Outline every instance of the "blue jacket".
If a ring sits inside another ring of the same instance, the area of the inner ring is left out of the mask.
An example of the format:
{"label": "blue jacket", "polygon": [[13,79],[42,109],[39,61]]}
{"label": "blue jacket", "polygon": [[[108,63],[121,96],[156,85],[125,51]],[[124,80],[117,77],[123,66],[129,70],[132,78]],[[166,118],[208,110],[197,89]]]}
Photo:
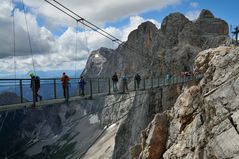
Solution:
{"label": "blue jacket", "polygon": [[86,83],[84,79],[81,79],[79,83],[80,88],[83,89],[84,89],[84,86]]}

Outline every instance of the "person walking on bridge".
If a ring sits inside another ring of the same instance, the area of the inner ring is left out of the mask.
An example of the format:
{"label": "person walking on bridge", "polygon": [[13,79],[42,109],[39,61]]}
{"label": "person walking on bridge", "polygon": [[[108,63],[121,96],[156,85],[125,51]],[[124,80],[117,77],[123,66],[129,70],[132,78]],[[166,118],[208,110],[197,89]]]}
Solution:
{"label": "person walking on bridge", "polygon": [[123,78],[122,76],[123,88],[123,93],[125,93],[125,90],[128,90],[128,85],[127,81],[128,83],[128,78],[126,74],[124,74]]}
{"label": "person walking on bridge", "polygon": [[42,99],[42,97],[41,94],[40,96],[38,92],[40,88],[40,77],[38,76],[36,76],[32,73],[29,74],[29,75],[31,78],[31,82],[30,86],[32,90],[33,94],[33,98],[35,98],[35,101],[38,102],[38,96],[41,102]]}
{"label": "person walking on bridge", "polygon": [[116,92],[118,91],[117,85],[118,81],[118,77],[116,71],[115,73],[112,77],[113,87],[113,91]]}
{"label": "person walking on bridge", "polygon": [[85,92],[84,91],[86,82],[85,81],[83,76],[80,77],[79,86],[81,90],[81,95],[84,96],[85,96]]}
{"label": "person walking on bridge", "polygon": [[141,76],[137,73],[135,76],[135,80],[134,78],[135,82],[135,86],[136,84],[135,90],[137,87],[137,91],[139,89],[141,78]]}
{"label": "person walking on bridge", "polygon": [[63,72],[61,79],[63,91],[64,98],[69,99],[69,84],[70,78],[65,74],[67,73]]}

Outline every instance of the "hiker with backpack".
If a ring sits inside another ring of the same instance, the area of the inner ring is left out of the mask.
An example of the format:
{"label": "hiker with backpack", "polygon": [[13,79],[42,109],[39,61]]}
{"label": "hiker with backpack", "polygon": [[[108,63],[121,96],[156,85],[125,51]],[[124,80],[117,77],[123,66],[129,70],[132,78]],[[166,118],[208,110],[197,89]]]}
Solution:
{"label": "hiker with backpack", "polygon": [[135,82],[135,90],[136,88],[139,89],[141,78],[141,76],[137,73],[135,76],[135,80],[134,78]]}
{"label": "hiker with backpack", "polygon": [[118,91],[117,85],[118,81],[118,77],[116,71],[115,73],[112,77],[113,86],[113,90],[114,92]]}
{"label": "hiker with backpack", "polygon": [[69,99],[69,84],[70,78],[65,74],[67,73],[63,72],[61,79],[63,91],[64,98]]}
{"label": "hiker with backpack", "polygon": [[30,87],[32,90],[33,94],[33,98],[35,98],[35,101],[38,102],[38,96],[41,102],[42,99],[42,96],[38,94],[38,92],[40,88],[40,77],[38,76],[36,76],[32,73],[29,74],[29,75],[31,78],[31,82]]}

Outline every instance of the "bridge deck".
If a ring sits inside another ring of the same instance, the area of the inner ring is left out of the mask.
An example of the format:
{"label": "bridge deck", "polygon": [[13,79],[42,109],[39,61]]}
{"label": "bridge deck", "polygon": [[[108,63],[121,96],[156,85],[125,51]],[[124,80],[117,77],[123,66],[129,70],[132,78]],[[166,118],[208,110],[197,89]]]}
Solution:
{"label": "bridge deck", "polygon": [[[1,105],[0,108],[0,112],[5,111],[21,109],[26,108],[37,108],[43,106],[50,105],[67,103],[66,99],[64,98],[57,98],[46,100],[45,100],[37,102],[36,101],[34,106],[34,102],[30,101],[31,102],[24,102],[16,104],[5,105]],[[201,77],[194,77],[190,78],[178,78],[172,79],[171,81],[167,81],[163,80],[161,84],[159,78],[158,80],[157,78],[155,82],[154,79],[150,79],[146,80],[144,79],[142,80],[140,90],[146,90],[154,88],[160,88],[177,84],[181,84],[190,82],[191,81],[196,81],[201,79]],[[95,88],[99,88],[99,81],[98,79],[95,87],[92,83],[93,83],[90,79],[90,86],[88,94],[85,96],[74,96],[69,98],[68,101],[69,102],[86,99],[89,99],[93,97],[105,96],[109,94],[120,94],[123,92],[112,92],[111,84],[109,79],[106,80],[110,83],[107,84],[109,84],[107,89],[103,91],[106,91],[104,92],[94,93],[94,90],[92,90],[92,86]],[[126,92],[131,92],[135,91],[136,87],[136,85],[132,87],[134,88],[128,88],[130,89]],[[56,87],[54,87],[54,90],[56,90]]]}
{"label": "bridge deck", "polygon": [[[16,104],[4,105],[0,106],[0,112],[5,111],[15,110],[19,109],[28,108],[37,108],[43,106],[49,105],[60,104],[67,103],[66,99],[65,98],[61,98],[59,99],[53,99],[40,101],[35,103],[35,107],[33,104],[33,102],[20,103]],[[90,96],[73,96],[75,97],[70,97],[68,100],[68,102],[76,101],[81,100],[90,99]],[[94,97],[98,97],[103,96],[108,94],[106,93],[102,93],[94,95]]]}

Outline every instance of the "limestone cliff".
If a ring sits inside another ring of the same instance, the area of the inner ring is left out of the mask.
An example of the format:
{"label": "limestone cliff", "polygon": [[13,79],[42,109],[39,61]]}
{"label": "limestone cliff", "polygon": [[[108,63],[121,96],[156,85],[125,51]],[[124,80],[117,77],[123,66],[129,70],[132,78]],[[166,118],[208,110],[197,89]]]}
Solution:
{"label": "limestone cliff", "polygon": [[[105,76],[110,76],[117,72],[120,76],[125,72],[130,75],[133,75],[137,72],[145,76],[158,76],[168,72],[172,72],[176,74],[182,71],[192,71],[192,64],[194,59],[199,52],[206,49],[216,47],[224,43],[228,38],[228,26],[225,21],[215,17],[209,10],[203,10],[197,20],[193,22],[189,20],[181,13],[173,13],[164,18],[160,30],[152,22],[145,22],[138,26],[138,28],[130,33],[127,41],[115,50],[104,48],[94,51],[90,56],[83,74],[88,77]],[[135,49],[134,50],[126,48],[128,46]]]}
{"label": "limestone cliff", "polygon": [[[198,55],[201,50],[217,47],[226,42],[228,38],[228,26],[226,22],[214,16],[209,10],[203,10],[198,19],[192,22],[180,13],[172,13],[164,19],[160,29],[150,22],[143,23],[135,30],[130,33],[127,41],[115,50],[104,48],[93,51],[88,60],[83,75],[87,77],[110,76],[116,72],[120,75],[124,74],[133,75],[137,72],[143,77],[161,76],[169,72],[176,76],[182,71],[193,71],[192,65],[197,55],[196,70],[205,75],[200,84],[191,83],[189,88],[183,85],[169,86],[162,89],[154,89],[147,91],[142,95],[124,101],[111,107],[102,109],[98,113],[81,120],[85,113],[90,112],[95,109],[100,109],[109,104],[139,93],[135,92],[127,94],[110,95],[105,98],[100,98],[90,101],[57,106],[40,108],[36,110],[20,111],[21,118],[15,130],[20,133],[15,135],[24,141],[24,149],[20,149],[13,158],[79,158],[101,132],[103,127],[126,115],[111,132],[111,139],[116,138],[112,146],[110,141],[100,154],[95,155],[94,150],[87,152],[85,158],[117,158],[131,158],[130,154],[140,155],[144,158],[154,158],[158,157],[173,158],[172,156],[189,157],[204,154],[222,157],[220,153],[234,155],[237,150],[228,148],[225,152],[220,151],[222,140],[213,134],[224,135],[223,132],[228,131],[235,136],[237,118],[236,114],[229,117],[236,109],[237,100],[231,104],[230,100],[234,99],[235,93],[231,92],[237,89],[226,89],[229,98],[225,100],[222,91],[218,99],[216,92],[231,82],[224,82],[237,73],[230,70],[237,69],[232,62],[238,59],[230,53],[233,49],[228,48],[229,52],[225,51],[224,56],[219,56],[224,47],[203,52]],[[0,124],[7,127],[6,119],[16,121],[14,112],[0,113]],[[1,158],[15,151],[18,143],[14,143],[13,147],[2,151]],[[216,112],[216,102],[225,106]],[[215,60],[221,60],[227,58],[223,64],[219,66]],[[97,115],[97,123],[91,123],[90,119]],[[215,114],[219,114],[226,120],[220,121]],[[199,139],[191,132],[200,131]],[[205,103],[208,97],[208,105],[200,108],[200,104]],[[131,46],[138,50],[132,51],[126,47]],[[212,140],[204,140],[205,138],[212,136]],[[99,142],[96,147],[105,145]],[[206,94],[205,101],[202,95]],[[187,138],[190,133],[192,138]],[[219,126],[225,124],[228,127]],[[236,53],[237,48],[233,48]],[[212,133],[207,132],[212,129]]]}
{"label": "limestone cliff", "polygon": [[[149,22],[142,23],[138,28],[130,33],[127,41],[115,50],[111,50],[103,48],[93,52],[88,60],[87,65],[83,73],[83,75],[87,77],[104,76],[112,76],[116,71],[120,76],[124,73],[130,75],[134,75],[138,71],[143,77],[162,76],[169,71],[176,76],[180,74],[181,71],[193,71],[193,65],[195,58],[200,51],[210,48],[218,47],[222,44],[225,44],[228,39],[228,26],[225,21],[215,17],[209,10],[203,10],[197,20],[192,22],[180,13],[172,13],[163,20],[161,28],[159,29],[153,24]],[[143,106],[139,108],[131,110],[127,117],[120,125],[116,134],[114,152],[113,158],[131,158],[130,154],[132,149],[133,154],[137,154],[137,152],[141,152],[142,145],[137,145],[134,147],[135,144],[140,143],[140,136],[148,136],[144,138],[145,142],[143,146],[146,150],[142,152],[142,156],[146,157],[149,153],[147,150],[154,145],[158,145],[152,142],[155,140],[164,146],[159,149],[161,150],[153,149],[155,154],[150,156],[153,157],[158,154],[163,155],[164,151],[170,147],[164,144],[168,143],[167,134],[171,132],[170,130],[166,131],[162,128],[167,128],[168,124],[170,125],[168,114],[163,113],[171,109],[176,101],[177,97],[182,93],[182,86],[177,86],[167,87],[162,90],[149,91]],[[145,132],[141,134],[142,130],[146,129],[148,124],[153,119],[154,119],[153,123],[157,123],[158,127],[151,124]],[[160,133],[161,138],[152,139],[147,137],[158,133]],[[126,45],[136,47],[138,51],[133,51],[126,48]],[[162,113],[165,115],[161,115],[154,117],[158,113]],[[187,123],[186,117],[184,125]],[[161,121],[167,122],[162,124]]]}
{"label": "limestone cliff", "polygon": [[239,122],[239,100],[239,86],[239,47],[233,46],[223,46],[216,48],[203,51],[198,54],[195,63],[195,72],[200,73],[204,75],[203,79],[197,84],[189,85],[185,86],[182,93],[178,98],[173,108],[160,114],[157,114],[147,129],[140,134],[147,134],[141,137],[140,145],[144,145],[137,155],[144,159],[153,159],[157,158],[174,159],[180,158],[185,159],[215,159],[238,158],[239,142],[238,138],[239,130],[237,126]]}
{"label": "limestone cliff", "polygon": [[169,113],[171,123],[169,129],[169,137],[167,145],[168,150],[164,153],[164,158],[213,158],[217,159],[230,158],[239,158],[238,149],[239,144],[238,136],[239,132],[237,127],[239,120],[238,116],[239,102],[238,103],[239,83],[239,48],[232,46],[230,47],[220,47],[203,51],[197,56],[195,64],[195,71],[204,74],[204,77],[199,84],[185,89],[178,99],[173,108]]}

